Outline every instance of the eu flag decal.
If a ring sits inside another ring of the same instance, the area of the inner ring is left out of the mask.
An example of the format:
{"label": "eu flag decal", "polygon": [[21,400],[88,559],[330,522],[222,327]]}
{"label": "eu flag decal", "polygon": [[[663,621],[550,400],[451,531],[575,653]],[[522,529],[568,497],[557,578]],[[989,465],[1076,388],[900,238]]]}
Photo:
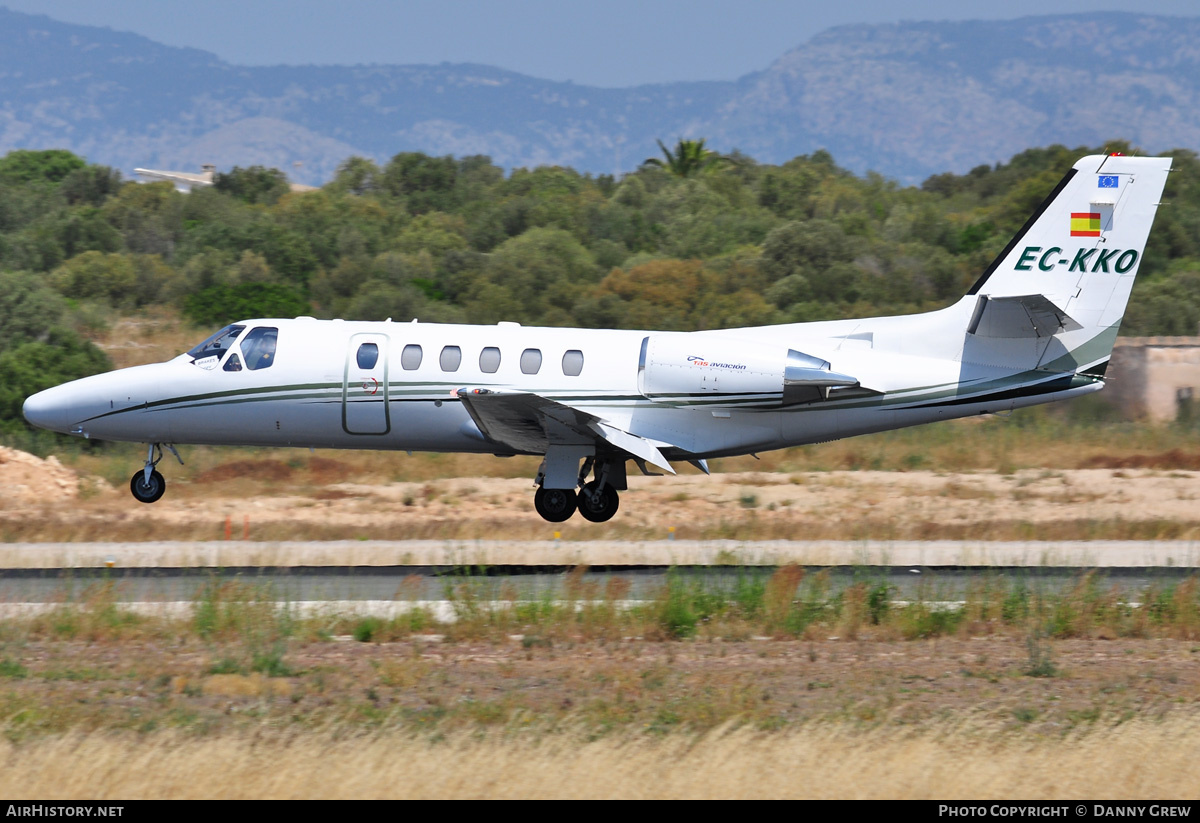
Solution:
{"label": "eu flag decal", "polygon": [[1098,180],[1098,188],[1105,189],[1114,189],[1118,188],[1118,175],[1099,175]]}

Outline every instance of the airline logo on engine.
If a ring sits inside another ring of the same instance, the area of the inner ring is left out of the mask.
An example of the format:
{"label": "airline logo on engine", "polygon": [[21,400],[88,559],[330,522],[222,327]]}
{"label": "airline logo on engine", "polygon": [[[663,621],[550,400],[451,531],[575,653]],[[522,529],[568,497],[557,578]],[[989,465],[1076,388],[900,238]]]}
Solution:
{"label": "airline logo on engine", "polygon": [[1049,272],[1064,266],[1068,272],[1077,272],[1104,273],[1115,272],[1121,274],[1129,272],[1138,261],[1139,252],[1135,250],[1081,248],[1071,252],[1065,252],[1061,247],[1051,247],[1044,250],[1039,246],[1026,246],[1022,252],[1014,267],[1017,271],[1030,271],[1036,265],[1039,270]]}
{"label": "airline logo on engine", "polygon": [[746,366],[742,364],[735,364],[716,362],[711,362],[704,358],[695,356],[690,356],[687,358],[690,365],[737,370],[745,370]]}

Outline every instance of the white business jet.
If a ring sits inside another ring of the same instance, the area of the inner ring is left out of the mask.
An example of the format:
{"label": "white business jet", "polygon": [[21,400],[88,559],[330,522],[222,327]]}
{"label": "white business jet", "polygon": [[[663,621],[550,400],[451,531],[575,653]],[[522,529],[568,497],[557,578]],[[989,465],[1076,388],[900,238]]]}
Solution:
{"label": "white business jet", "polygon": [[148,504],[161,498],[166,483],[156,468],[165,448],[179,457],[175,444],[319,447],[542,455],[533,505],[545,520],[563,522],[576,512],[596,523],[615,515],[631,461],[644,473],[673,472],[672,461],[686,461],[707,472],[707,459],[763,451],[1072,398],[1099,390],[1171,163],[1169,157],[1085,156],[1071,170],[962,299],[945,309],[922,314],[685,333],[526,327],[511,322],[490,326],[296,319],[252,319],[230,325],[174,360],[88,377],[37,393],[24,403],[24,415],[33,426],[91,438],[148,443],[147,462],[130,480],[133,497]]}

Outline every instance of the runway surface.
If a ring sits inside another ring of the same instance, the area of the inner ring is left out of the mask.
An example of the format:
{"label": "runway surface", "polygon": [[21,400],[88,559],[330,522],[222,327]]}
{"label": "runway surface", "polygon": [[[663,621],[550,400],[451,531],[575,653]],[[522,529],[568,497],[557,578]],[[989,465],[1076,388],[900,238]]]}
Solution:
{"label": "runway surface", "polygon": [[1200,568],[1200,541],[735,541],[731,540],[583,541],[413,541],[250,542],[242,541],[111,543],[0,543],[0,569],[173,569],[407,567],[561,568],[582,565],[593,567],[774,567],[791,564],[814,567],[1047,568]]}
{"label": "runway surface", "polygon": [[[480,575],[428,567],[376,567],[368,568],[292,569],[266,568],[137,570],[0,571],[0,605],[18,603],[50,603],[87,600],[89,586],[112,581],[118,602],[193,602],[204,597],[205,587],[232,582],[247,585],[255,596],[289,603],[448,602],[467,596],[478,601],[563,599],[567,593],[569,570],[505,570],[498,574]],[[989,570],[876,567],[805,567],[809,575],[825,571],[833,592],[862,581],[872,587],[886,583],[894,599],[919,599],[945,602],[963,599],[968,589],[986,579],[1009,586],[1016,584],[1039,590],[1056,591],[1079,584],[1083,570],[1007,568]],[[711,591],[734,591],[739,585],[762,583],[775,572],[771,567],[736,568],[662,567],[608,570],[590,569],[581,577],[572,579],[572,586],[581,583],[602,594],[613,577],[627,584],[626,600],[643,601],[659,595],[669,573],[679,582]],[[1196,572],[1189,569],[1110,568],[1095,571],[1100,584],[1135,597],[1152,585],[1168,585]]]}
{"label": "runway surface", "polygon": [[811,574],[824,571],[835,591],[856,582],[888,586],[893,598],[951,602],[961,599],[968,588],[988,578],[1052,591],[1077,584],[1085,571],[1092,570],[1106,587],[1115,587],[1133,597],[1154,585],[1167,585],[1198,572],[1200,543],[1184,541],[1003,542],[678,541],[632,542],[431,541],[283,543],[220,542],[0,544],[0,614],[85,598],[86,588],[99,582],[114,582],[116,599],[148,609],[190,606],[208,586],[234,581],[253,587],[256,596],[292,603],[305,610],[326,606],[389,613],[409,602],[445,613],[464,592],[482,602],[514,597],[524,600],[563,598],[570,570],[586,564],[581,581],[601,593],[611,578],[620,577],[629,585],[623,597],[635,602],[655,597],[669,574],[709,590],[730,590],[744,582],[761,582],[783,564],[797,564]]}

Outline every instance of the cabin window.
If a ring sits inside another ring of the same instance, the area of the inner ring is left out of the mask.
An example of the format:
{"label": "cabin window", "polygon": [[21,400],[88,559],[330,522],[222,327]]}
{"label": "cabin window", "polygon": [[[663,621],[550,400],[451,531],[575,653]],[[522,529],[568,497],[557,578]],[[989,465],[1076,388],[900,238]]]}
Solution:
{"label": "cabin window", "polygon": [[252,330],[241,340],[241,350],[246,362],[246,367],[251,370],[256,370],[268,368],[274,363],[277,343],[278,328],[260,327]]}
{"label": "cabin window", "polygon": [[520,358],[520,368],[523,374],[537,374],[540,369],[542,359],[542,355],[539,349],[530,348],[523,351]]}
{"label": "cabin window", "polygon": [[242,371],[242,365],[237,353],[233,353],[226,361],[223,370],[230,372]]}
{"label": "cabin window", "polygon": [[410,344],[403,348],[401,356],[401,365],[404,370],[415,370],[419,368],[421,364],[423,355],[422,349],[420,345]]}
{"label": "cabin window", "polygon": [[457,346],[445,346],[442,350],[440,356],[440,366],[443,372],[455,372],[459,369],[461,362],[461,349]]}
{"label": "cabin window", "polygon": [[497,372],[501,361],[501,354],[499,348],[493,347],[487,347],[482,350],[479,360],[479,365],[482,372],[487,373],[493,373]]}
{"label": "cabin window", "polygon": [[564,355],[562,361],[562,368],[564,375],[571,376],[579,376],[582,370],[584,361],[583,353],[579,350],[569,350]]}
{"label": "cabin window", "polygon": [[374,368],[379,358],[379,349],[377,343],[362,343],[358,349],[356,359],[357,364],[360,369],[369,370]]}
{"label": "cabin window", "polygon": [[214,356],[220,358],[232,347],[237,338],[246,327],[242,325],[229,325],[217,332],[187,352],[194,360],[199,360]]}

